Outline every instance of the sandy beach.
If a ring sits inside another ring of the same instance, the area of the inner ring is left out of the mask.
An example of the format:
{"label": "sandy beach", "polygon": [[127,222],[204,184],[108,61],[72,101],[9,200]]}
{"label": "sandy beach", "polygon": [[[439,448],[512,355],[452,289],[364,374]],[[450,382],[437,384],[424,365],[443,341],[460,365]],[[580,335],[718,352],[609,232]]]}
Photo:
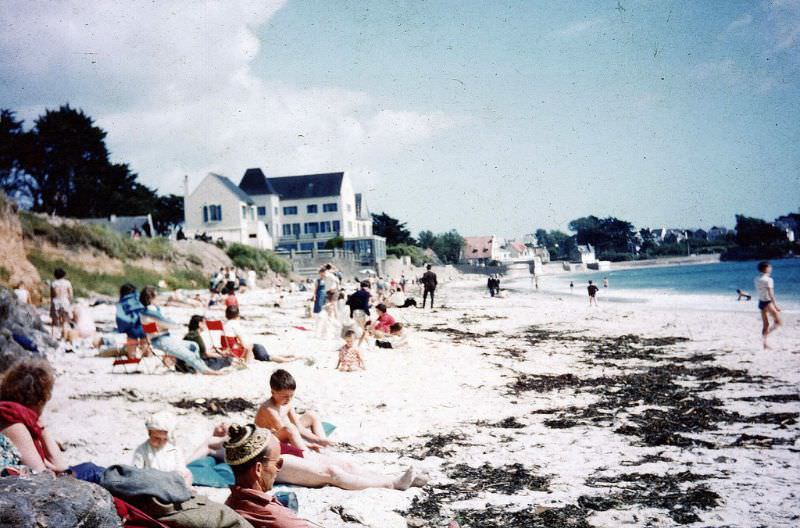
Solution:
{"label": "sandy beach", "polygon": [[[784,329],[774,337],[774,351],[760,350],[758,313],[729,300],[698,296],[678,302],[614,302],[615,291],[601,292],[599,308],[590,308],[580,287],[572,295],[555,288],[534,291],[529,278],[504,280],[507,298],[488,298],[484,277],[464,276],[441,286],[436,310],[398,309],[392,313],[412,330],[410,350],[367,349],[365,373],[335,372],[337,341],[322,341],[295,326],[313,327],[313,321],[303,318],[306,294],[291,294],[281,309],[272,307],[279,294],[266,290],[250,291],[239,297],[245,325],[271,353],[295,353],[314,357],[316,364],[292,363],[286,367],[298,380],[296,407],[315,410],[338,428],[332,438],[341,444],[330,452],[395,475],[408,465],[431,472],[431,485],[406,491],[291,488],[299,495],[300,515],[327,527],[368,525],[376,528],[447,525],[448,519],[458,519],[463,526],[797,526],[800,485],[800,391],[800,316],[787,311]],[[64,353],[51,358],[58,372],[57,388],[43,420],[63,439],[71,464],[89,460],[98,464],[129,463],[134,448],[145,439],[143,415],[166,407],[178,415],[178,441],[188,452],[220,421],[248,422],[268,393],[268,377],[277,365],[259,362],[222,378],[176,374],[111,374],[111,359]],[[236,397],[252,402],[253,408],[223,416],[204,416],[200,410],[174,407],[181,400]],[[101,330],[112,331],[114,306],[103,304],[92,309]],[[185,322],[195,310],[167,307],[166,315]],[[199,492],[224,501],[227,490],[200,488]]]}

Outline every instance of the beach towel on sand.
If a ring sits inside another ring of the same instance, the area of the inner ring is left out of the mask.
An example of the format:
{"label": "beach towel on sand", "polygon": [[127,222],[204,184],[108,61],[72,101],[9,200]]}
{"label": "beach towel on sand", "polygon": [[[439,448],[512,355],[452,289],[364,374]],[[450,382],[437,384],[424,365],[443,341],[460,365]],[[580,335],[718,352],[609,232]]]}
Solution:
{"label": "beach towel on sand", "polygon": [[231,468],[228,464],[222,463],[217,463],[213,457],[209,456],[192,461],[187,466],[192,475],[193,485],[220,488],[226,488],[234,484],[234,476]]}

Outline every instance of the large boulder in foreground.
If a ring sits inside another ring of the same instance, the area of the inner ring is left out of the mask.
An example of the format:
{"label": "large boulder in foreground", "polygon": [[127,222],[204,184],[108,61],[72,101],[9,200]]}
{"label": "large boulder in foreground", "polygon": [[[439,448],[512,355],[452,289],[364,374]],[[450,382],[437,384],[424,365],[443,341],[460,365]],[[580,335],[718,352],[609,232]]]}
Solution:
{"label": "large boulder in foreground", "polygon": [[46,473],[27,477],[0,477],[0,528],[37,528],[50,527],[115,528],[123,526],[116,512],[111,495],[104,489],[99,486],[70,477],[55,477]]}

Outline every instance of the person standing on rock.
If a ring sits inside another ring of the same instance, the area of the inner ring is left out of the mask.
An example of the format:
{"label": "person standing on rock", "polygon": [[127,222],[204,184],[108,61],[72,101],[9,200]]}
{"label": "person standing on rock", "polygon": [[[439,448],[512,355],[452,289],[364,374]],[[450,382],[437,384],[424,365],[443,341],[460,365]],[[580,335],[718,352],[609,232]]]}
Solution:
{"label": "person standing on rock", "polygon": [[438,283],[436,274],[431,269],[433,268],[429,263],[426,268],[427,270],[423,275],[421,281],[423,288],[423,309],[425,308],[426,302],[429,294],[431,301],[431,310],[434,306],[434,294]]}

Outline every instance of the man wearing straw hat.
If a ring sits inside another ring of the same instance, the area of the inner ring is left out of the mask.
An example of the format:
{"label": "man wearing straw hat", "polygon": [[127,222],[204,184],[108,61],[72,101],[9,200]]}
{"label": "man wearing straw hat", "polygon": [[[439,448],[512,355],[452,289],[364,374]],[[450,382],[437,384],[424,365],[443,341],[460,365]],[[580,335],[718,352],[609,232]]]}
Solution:
{"label": "man wearing straw hat", "polygon": [[298,517],[290,510],[279,503],[268,491],[272,489],[275,479],[283,464],[283,460],[280,455],[280,446],[278,441],[270,431],[249,424],[245,426],[235,424],[228,427],[229,440],[224,444],[225,452],[225,460],[232,468],[236,482],[231,488],[231,493],[225,504],[237,512],[256,528],[309,528],[313,525]]}

